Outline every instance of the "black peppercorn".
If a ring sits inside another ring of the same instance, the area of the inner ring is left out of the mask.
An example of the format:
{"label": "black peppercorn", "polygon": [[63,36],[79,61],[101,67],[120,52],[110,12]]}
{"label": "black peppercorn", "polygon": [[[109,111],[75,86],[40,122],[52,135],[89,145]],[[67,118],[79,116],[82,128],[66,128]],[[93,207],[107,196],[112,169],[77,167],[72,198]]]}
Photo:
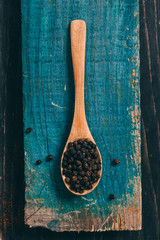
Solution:
{"label": "black peppercorn", "polygon": [[67,170],[66,174],[65,175],[69,177],[71,176],[72,172],[71,170]]}
{"label": "black peppercorn", "polygon": [[77,160],[76,163],[78,166],[83,164],[80,162],[82,161]]}
{"label": "black peppercorn", "polygon": [[72,166],[70,165],[68,165],[68,169],[71,170],[72,168]]}
{"label": "black peppercorn", "polygon": [[79,190],[79,193],[83,193],[84,191],[83,190]]}
{"label": "black peppercorn", "polygon": [[75,141],[73,143],[75,147],[78,143],[78,141]]}
{"label": "black peppercorn", "polygon": [[92,179],[94,180],[96,177],[96,173],[93,173],[91,176]]}
{"label": "black peppercorn", "polygon": [[84,190],[86,188],[84,186],[80,186],[80,190]]}
{"label": "black peppercorn", "polygon": [[67,166],[67,162],[63,162],[62,164],[63,168]]}
{"label": "black peppercorn", "polygon": [[89,145],[87,145],[87,149],[91,151],[92,147]]}
{"label": "black peppercorn", "polygon": [[74,170],[73,173],[73,175],[77,176],[78,172]]}
{"label": "black peppercorn", "polygon": [[89,165],[86,163],[83,164],[84,169],[88,170]]}
{"label": "black peppercorn", "polygon": [[93,181],[93,184],[95,181],[96,183],[98,179],[96,177]]}
{"label": "black peppercorn", "polygon": [[115,199],[115,195],[114,194],[110,194],[109,196],[109,200],[114,200]]}
{"label": "black peppercorn", "polygon": [[88,187],[88,189],[92,189],[92,185],[91,183]]}
{"label": "black peppercorn", "polygon": [[96,152],[93,156],[93,158],[96,158],[94,159],[98,158],[98,154]]}
{"label": "black peppercorn", "polygon": [[92,167],[90,165],[88,168],[89,173],[90,172],[92,171]]}
{"label": "black peppercorn", "polygon": [[67,161],[68,159],[65,155],[63,158],[63,161]]}
{"label": "black peppercorn", "polygon": [[89,171],[87,171],[86,174],[87,177],[90,177],[91,176],[91,172]]}
{"label": "black peppercorn", "polygon": [[28,127],[30,128],[27,128],[25,132],[28,134],[29,133],[32,131],[32,128]]}
{"label": "black peppercorn", "polygon": [[67,169],[65,168],[63,168],[63,174],[65,175],[67,171]]}
{"label": "black peppercorn", "polygon": [[87,151],[85,150],[87,149],[83,148],[82,147],[81,152],[85,153]]}
{"label": "black peppercorn", "polygon": [[88,181],[88,177],[86,176],[84,176],[83,179],[84,182],[87,182]]}
{"label": "black peppercorn", "polygon": [[98,165],[97,168],[97,170],[101,170],[101,165]]}
{"label": "black peppercorn", "polygon": [[82,165],[81,165],[77,167],[77,170],[80,171],[82,170]]}
{"label": "black peppercorn", "polygon": [[77,143],[81,145],[83,142],[80,138],[77,142],[79,142]]}
{"label": "black peppercorn", "polygon": [[83,175],[84,177],[85,173],[84,171],[80,171],[79,173],[82,177]]}
{"label": "black peppercorn", "polygon": [[76,150],[74,148],[70,148],[70,154],[72,157],[75,153],[76,155]]}
{"label": "black peppercorn", "polygon": [[85,141],[83,144],[84,149],[85,148],[87,148],[87,143]]}
{"label": "black peppercorn", "polygon": [[89,143],[92,148],[95,149],[96,147],[96,145],[92,142],[90,141]]}
{"label": "black peppercorn", "polygon": [[88,181],[91,182],[91,177],[88,177]]}
{"label": "black peppercorn", "polygon": [[115,159],[112,161],[112,165],[116,165],[120,163],[120,160],[119,159]]}
{"label": "black peppercorn", "polygon": [[53,156],[52,155],[48,155],[46,158],[46,161],[49,162],[53,159]]}
{"label": "black peppercorn", "polygon": [[88,182],[84,182],[84,184],[86,187],[90,185],[90,183]]}
{"label": "black peppercorn", "polygon": [[85,157],[82,162],[84,166],[85,163],[87,163],[87,159]]}
{"label": "black peppercorn", "polygon": [[87,158],[89,156],[88,152],[85,152],[84,155],[85,156],[83,160]]}
{"label": "black peppercorn", "polygon": [[91,155],[94,155],[95,151],[94,149],[91,149],[90,152]]}
{"label": "black peppercorn", "polygon": [[70,178],[68,177],[67,176],[65,180],[67,184],[68,183],[70,182]]}
{"label": "black peppercorn", "polygon": [[100,176],[97,172],[96,177],[98,180],[100,177]]}
{"label": "black peppercorn", "polygon": [[77,165],[74,164],[73,167],[74,171],[75,170],[77,169]]}
{"label": "black peppercorn", "polygon": [[77,176],[73,176],[72,179],[73,182],[76,182],[77,180]]}
{"label": "black peppercorn", "polygon": [[79,186],[81,185],[76,183],[75,186],[77,188],[81,187]]}
{"label": "black peppercorn", "polygon": [[94,164],[94,160],[92,160],[89,162],[90,166],[97,166]]}
{"label": "black peppercorn", "polygon": [[86,157],[85,156],[82,152],[79,156],[79,159],[82,160]]}
{"label": "black peppercorn", "polygon": [[93,165],[92,168],[92,170],[97,170],[97,166],[95,165]]}
{"label": "black peppercorn", "polygon": [[70,157],[68,161],[71,163],[73,163],[74,162],[74,158],[72,157]]}
{"label": "black peppercorn", "polygon": [[68,144],[67,149],[65,153],[64,153],[62,165],[63,169],[63,174],[65,177],[65,181],[73,191],[81,193],[85,192],[83,191],[92,189],[92,184],[96,182],[97,182],[100,177],[101,176],[97,173],[101,168],[100,158],[99,153],[96,148],[96,145],[89,139],[77,139],[79,140],[69,143]]}
{"label": "black peppercorn", "polygon": [[64,157],[68,159],[68,153],[66,151],[64,154]]}
{"label": "black peppercorn", "polygon": [[43,162],[41,160],[37,160],[36,163],[36,165],[39,165]]}
{"label": "black peppercorn", "polygon": [[78,144],[74,147],[76,147],[76,149],[80,149],[81,147],[82,146]]}
{"label": "black peppercorn", "polygon": [[78,179],[81,180],[82,180],[82,176],[78,176]]}
{"label": "black peppercorn", "polygon": [[79,149],[77,152],[77,158],[81,153],[81,151]]}
{"label": "black peppercorn", "polygon": [[97,164],[101,163],[100,162],[99,159],[96,159],[95,162]]}
{"label": "black peppercorn", "polygon": [[73,147],[73,143],[71,141],[68,145],[69,148]]}

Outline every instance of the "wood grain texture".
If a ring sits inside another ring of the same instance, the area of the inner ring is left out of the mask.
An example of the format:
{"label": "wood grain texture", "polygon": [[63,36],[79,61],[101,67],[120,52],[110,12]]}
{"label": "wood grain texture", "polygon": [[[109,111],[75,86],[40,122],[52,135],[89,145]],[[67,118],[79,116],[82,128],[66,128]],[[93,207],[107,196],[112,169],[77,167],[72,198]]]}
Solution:
{"label": "wood grain texture", "polygon": [[23,132],[23,110],[22,99],[21,56],[21,28],[20,5],[20,1],[15,0],[11,1],[0,1],[0,239],[7,239],[11,240],[13,238],[15,227],[18,222],[23,222],[24,215],[23,211],[24,201],[24,177]]}
{"label": "wood grain texture", "polygon": [[[92,240],[90,239],[101,240],[105,239],[112,240],[151,240],[149,239],[160,240],[160,235],[159,231],[160,201],[159,172],[160,164],[159,160],[160,156],[160,152],[158,142],[159,131],[155,122],[159,120],[160,105],[159,102],[159,94],[160,90],[159,83],[160,76],[159,71],[159,63],[157,60],[159,56],[160,36],[160,24],[159,1],[148,0],[143,2],[140,0],[140,62],[141,84],[141,106],[142,110],[141,115],[143,119],[142,130],[142,205],[143,209],[142,214],[142,231],[132,231],[114,232],[112,231],[88,233],[84,232],[78,233],[56,233],[40,227],[30,228],[24,228],[23,217],[23,184],[24,180],[23,173],[23,141],[22,106],[21,71],[20,36],[21,20],[20,9],[20,0],[1,0],[0,3],[0,80],[0,147],[0,167],[2,175],[0,187],[0,196],[2,200],[2,193],[7,202],[9,197],[3,187],[4,181],[4,176],[11,180],[5,181],[6,190],[12,184],[12,206],[11,211],[7,207],[5,211],[7,217],[11,219],[9,226],[3,221],[2,216],[4,209],[0,208],[0,213],[1,225],[0,230],[3,240],[40,240],[67,239]],[[4,168],[5,159],[2,149],[5,149],[5,155],[7,155],[7,161],[13,161],[12,167]],[[9,118],[14,115],[11,122],[7,120],[5,131],[2,121]],[[152,84],[149,83],[150,73],[153,78]],[[156,104],[151,103],[151,96],[154,97]],[[150,61],[148,55],[147,46],[149,46],[150,52]],[[150,70],[148,66],[149,60],[152,66]],[[156,109],[156,116],[153,112],[153,109]],[[14,154],[10,149],[14,147]],[[145,31],[145,25],[146,27],[148,31]],[[158,120],[155,121],[155,115]],[[12,106],[10,108],[9,101]]]}
{"label": "wood grain texture", "polygon": [[[92,184],[92,189],[88,190],[86,190],[82,193],[78,193],[71,190],[69,184],[66,183],[65,178],[66,178],[63,174],[63,169],[62,164],[65,151],[66,153],[67,147],[69,142],[73,142],[79,139],[89,139],[93,142],[95,143],[88,126],[86,119],[85,111],[84,96],[84,92],[85,70],[85,58],[86,36],[86,24],[84,21],[80,20],[76,20],[71,22],[70,27],[71,44],[72,62],[74,75],[75,95],[74,115],[70,133],[61,158],[61,175],[64,183],[68,190],[74,194],[79,195],[84,195],[88,194],[96,188],[100,180],[100,179],[96,182]],[[102,165],[102,161],[100,153],[98,149],[97,148],[100,158],[100,162]],[[100,176],[101,178],[102,173],[102,169],[98,172]]]}
{"label": "wood grain texture", "polygon": [[[141,22],[141,46],[140,50],[141,58],[141,77],[144,81],[141,81],[142,123],[142,140],[143,138],[142,147],[142,166],[143,172],[142,176],[143,186],[143,213],[145,213],[145,217],[143,217],[144,239],[160,239],[160,218],[159,220],[160,212],[160,190],[159,186],[160,178],[160,171],[159,173],[160,165],[160,133],[159,129],[160,119],[160,99],[159,95],[160,89],[160,63],[159,59],[160,53],[159,47],[160,35],[160,5],[159,1],[147,1],[142,0],[140,5],[141,9],[141,19],[143,19]],[[148,224],[147,219],[149,215],[151,224]],[[148,213],[148,209],[150,209]]]}
{"label": "wood grain texture", "polygon": [[[54,3],[47,0],[42,3],[37,0],[26,1],[22,0],[22,51],[23,73],[24,119],[24,130],[30,126],[33,130],[30,134],[25,134],[25,173],[26,189],[25,198],[26,202],[25,209],[25,223],[31,226],[42,226],[55,231],[94,231],[117,230],[141,230],[141,180],[140,115],[139,51],[139,8],[137,0],[114,1],[92,2],[88,1],[76,2],[61,1]],[[85,101],[87,122],[101,153],[103,161],[103,174],[97,189],[84,197],[74,196],[65,188],[61,179],[59,167],[63,148],[68,137],[73,117],[74,100],[73,73],[71,61],[69,31],[70,22],[74,19],[85,19],[87,27],[86,54]],[[114,158],[119,158],[122,163],[114,168],[111,163]],[[52,154],[55,159],[49,163],[45,163],[45,159],[48,154]],[[114,193],[117,198],[113,201],[109,201],[109,193]],[[39,167],[35,163],[39,158],[43,161]]]}

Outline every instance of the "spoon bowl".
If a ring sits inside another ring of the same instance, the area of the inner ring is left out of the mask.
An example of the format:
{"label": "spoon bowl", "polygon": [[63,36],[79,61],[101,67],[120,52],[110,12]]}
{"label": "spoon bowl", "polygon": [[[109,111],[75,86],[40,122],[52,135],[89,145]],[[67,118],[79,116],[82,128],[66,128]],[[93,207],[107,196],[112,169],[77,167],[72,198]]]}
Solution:
{"label": "spoon bowl", "polygon": [[82,20],[75,20],[71,22],[70,34],[71,36],[71,45],[72,59],[74,76],[75,90],[75,101],[74,114],[73,121],[70,133],[62,155],[60,168],[63,181],[67,189],[74,194],[79,195],[85,195],[91,192],[95,189],[99,182],[102,174],[102,159],[99,151],[97,145],[96,148],[99,155],[99,160],[101,165],[101,169],[98,172],[100,176],[100,177],[96,182],[92,184],[92,189],[86,190],[85,189],[83,193],[76,192],[71,189],[70,190],[70,185],[66,183],[65,178],[66,178],[64,174],[63,173],[63,165],[62,167],[64,154],[65,153],[67,149],[68,143],[76,141],[79,139],[87,139],[91,141],[95,144],[96,144],[92,136],[88,126],[85,113],[84,94],[84,84],[85,62],[85,56],[86,34],[86,25],[84,21]]}

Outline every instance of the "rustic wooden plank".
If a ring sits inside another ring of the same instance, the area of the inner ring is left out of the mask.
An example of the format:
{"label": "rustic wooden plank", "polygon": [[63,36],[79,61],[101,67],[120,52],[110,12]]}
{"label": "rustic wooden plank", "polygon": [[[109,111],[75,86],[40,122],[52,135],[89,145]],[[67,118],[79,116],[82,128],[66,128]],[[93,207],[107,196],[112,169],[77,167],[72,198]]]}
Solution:
{"label": "rustic wooden plank", "polygon": [[[141,91],[142,113],[142,171],[143,193],[143,238],[148,240],[152,238],[153,239],[160,239],[160,222],[159,218],[160,214],[160,197],[159,199],[160,193],[159,183],[160,181],[160,173],[159,175],[160,163],[159,161],[160,157],[160,134],[159,130],[160,116],[160,103],[159,99],[160,85],[159,81],[160,77],[160,63],[159,58],[160,54],[159,49],[160,33],[159,24],[160,22],[159,1],[147,1],[142,0],[140,5],[141,19],[141,46],[140,50],[141,62]],[[148,216],[151,224],[147,222]]]}
{"label": "rustic wooden plank", "polygon": [[[12,233],[9,238],[4,237],[3,239],[27,240],[30,239],[43,239],[47,240],[56,239],[100,239],[109,239],[120,240],[118,239],[142,240],[159,239],[159,230],[157,218],[157,213],[159,210],[159,182],[157,174],[154,174],[160,166],[160,162],[158,161],[160,154],[157,142],[157,137],[158,131],[153,120],[155,116],[152,114],[153,104],[148,102],[152,93],[157,100],[156,96],[159,91],[158,80],[160,76],[159,75],[157,60],[158,53],[156,43],[155,24],[160,22],[159,7],[159,1],[145,1],[143,5],[141,0],[140,1],[140,25],[141,59],[141,90],[142,96],[141,100],[143,123],[144,124],[142,138],[142,170],[143,202],[143,226],[142,231],[107,232],[99,233],[55,233],[42,228],[33,228],[24,230],[18,227],[18,231],[15,233],[14,225],[23,225],[23,218],[13,218],[12,221]],[[22,131],[21,117],[21,106],[20,67],[21,63],[20,52],[15,49],[20,48],[20,42],[16,40],[20,38],[20,21],[19,0],[6,1],[2,0],[0,3],[0,12],[5,11],[5,14],[0,14],[1,19],[0,24],[1,37],[0,40],[0,54],[3,55],[3,65],[0,61],[0,68],[1,80],[6,76],[4,81],[0,81],[0,123],[2,123],[4,116],[11,115],[11,110],[6,112],[8,108],[8,104],[5,103],[11,100],[16,107],[13,110],[15,117],[12,121],[12,125],[7,121],[6,126],[7,132],[0,131],[0,147],[2,147],[3,139],[8,136],[8,142],[11,142],[16,148],[14,156],[10,155],[9,159],[14,161],[12,168],[17,170],[15,176],[19,173],[23,173],[23,163],[20,152],[23,152],[23,135],[17,133]],[[12,185],[14,196],[12,207],[13,215],[17,217],[17,212],[21,215],[23,215],[23,204],[19,204],[23,201],[23,188],[23,174],[13,178]],[[153,78],[155,87],[148,85],[150,73],[148,67],[148,61],[147,46],[149,43],[151,55],[150,57],[152,65],[151,73],[154,77]],[[16,95],[9,83],[6,89],[7,94],[2,94],[5,84],[10,74],[14,80],[15,90],[17,89]],[[11,65],[16,65],[8,75],[6,66]],[[149,40],[146,36],[144,25],[145,22],[148,28]],[[2,169],[4,157],[0,156],[0,169]],[[11,173],[11,168],[5,169],[8,177]],[[7,144],[5,144],[5,151],[9,153],[10,151]],[[156,104],[156,113],[159,114],[159,104]],[[10,53],[6,52],[6,45],[12,50]],[[157,29],[158,41],[160,40],[159,28]],[[13,131],[13,135],[6,135],[8,131]],[[4,9],[7,2],[8,10]],[[15,77],[17,70],[19,77]],[[157,9],[156,14],[159,14],[155,17],[155,9]],[[144,8],[146,9],[145,16],[144,15]],[[10,17],[10,21],[5,21]],[[4,29],[6,30],[6,34],[4,34]],[[144,132],[147,137],[144,138]],[[153,157],[149,157],[151,153]],[[8,182],[9,186],[12,182]]]}
{"label": "rustic wooden plank", "polygon": [[23,177],[24,179],[23,146],[23,132],[22,89],[21,66],[21,29],[20,6],[20,0],[14,0],[12,1],[0,1],[0,239],[10,240],[13,239],[16,224],[20,221],[23,222],[23,216],[24,194],[24,184]]}
{"label": "rustic wooden plank", "polygon": [[[33,130],[30,134],[25,134],[25,163],[26,189],[25,222],[31,226],[43,226],[56,231],[82,231],[127,230],[136,230],[141,229],[141,206],[140,151],[140,105],[139,82],[139,16],[138,1],[120,1],[74,2],[62,1],[56,2],[47,0],[42,3],[37,0],[31,1],[22,0],[22,38],[23,48],[22,52],[23,62],[24,123],[24,130],[30,126]],[[85,19],[87,26],[86,71],[85,93],[86,105],[86,114],[90,129],[102,155],[103,162],[103,176],[97,189],[85,197],[75,197],[66,190],[62,182],[59,169],[61,154],[68,136],[73,117],[74,97],[73,78],[70,51],[69,26],[71,19]],[[122,163],[115,167],[111,166],[112,159],[119,157]],[[45,159],[48,154],[52,154],[55,159],[49,163],[45,163]],[[109,201],[109,193],[115,193],[116,197],[115,201]],[[34,163],[40,158],[43,162],[39,167]]]}

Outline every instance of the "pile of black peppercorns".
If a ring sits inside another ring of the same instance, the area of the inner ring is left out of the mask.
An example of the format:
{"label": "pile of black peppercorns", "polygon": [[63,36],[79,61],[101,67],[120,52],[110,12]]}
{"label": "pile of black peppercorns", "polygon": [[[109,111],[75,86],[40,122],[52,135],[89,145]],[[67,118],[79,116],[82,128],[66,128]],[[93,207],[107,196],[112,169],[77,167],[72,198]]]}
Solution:
{"label": "pile of black peppercorns", "polygon": [[64,154],[62,162],[63,172],[64,177],[65,175],[65,181],[70,187],[70,189],[74,191],[79,193],[83,193],[85,191],[83,190],[88,190],[92,189],[93,185],[93,183],[97,182],[100,177],[99,171],[101,170],[101,165],[100,156],[96,146],[91,140],[87,139],[79,139],[76,141],[68,143],[67,149],[65,153]]}

